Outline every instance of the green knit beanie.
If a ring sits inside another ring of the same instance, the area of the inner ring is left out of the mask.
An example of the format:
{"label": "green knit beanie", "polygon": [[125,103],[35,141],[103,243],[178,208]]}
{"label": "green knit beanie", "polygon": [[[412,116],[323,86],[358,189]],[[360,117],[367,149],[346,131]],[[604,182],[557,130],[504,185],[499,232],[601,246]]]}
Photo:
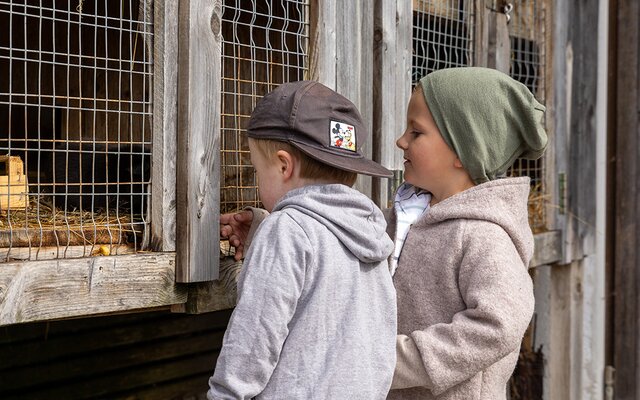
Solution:
{"label": "green knit beanie", "polygon": [[493,69],[474,67],[441,69],[426,75],[420,81],[426,103],[445,141],[456,154],[474,182],[478,184],[492,180],[504,174],[517,158],[536,159],[542,155],[547,145],[547,137],[543,124],[544,106],[537,101],[527,87],[503,73]]}

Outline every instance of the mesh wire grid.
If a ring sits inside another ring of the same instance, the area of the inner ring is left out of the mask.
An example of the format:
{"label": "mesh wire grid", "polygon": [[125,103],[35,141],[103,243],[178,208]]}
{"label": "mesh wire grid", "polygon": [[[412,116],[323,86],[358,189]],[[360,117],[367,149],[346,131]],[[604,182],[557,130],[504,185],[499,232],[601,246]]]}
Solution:
{"label": "mesh wire grid", "polygon": [[[544,20],[545,16],[544,0],[516,0],[511,2],[513,8],[510,14],[509,28],[511,53],[510,66],[510,76],[527,86],[540,102],[544,104],[546,99],[545,86],[545,40],[546,36]],[[545,168],[544,157],[535,161],[518,159],[508,173],[513,176],[527,176],[531,178],[531,193],[529,199],[529,215],[531,227],[534,232],[540,232],[546,230],[547,219],[546,208],[549,198],[545,184]]]}
{"label": "mesh wire grid", "polygon": [[222,58],[221,179],[221,212],[231,212],[247,206],[259,206],[256,177],[250,161],[247,141],[243,133],[254,106],[261,97],[281,83],[305,79],[308,75],[308,22],[309,6],[307,1],[293,0],[270,1],[266,0],[241,1],[237,0],[225,0],[223,8],[222,34],[223,38]]}
{"label": "mesh wire grid", "polygon": [[138,251],[149,225],[146,217],[151,155],[153,47],[153,9],[150,1],[127,0],[118,2],[68,0],[64,1],[0,1],[0,69],[6,78],[0,82],[0,156],[20,161],[21,169],[1,172],[7,174],[0,184],[0,243],[0,260],[55,258],[87,256],[99,251],[103,254],[117,254],[119,248]]}
{"label": "mesh wire grid", "polygon": [[474,29],[473,0],[413,0],[413,46],[412,69],[412,84],[417,83],[420,78],[433,71],[445,68],[468,66],[472,65],[473,57]]}

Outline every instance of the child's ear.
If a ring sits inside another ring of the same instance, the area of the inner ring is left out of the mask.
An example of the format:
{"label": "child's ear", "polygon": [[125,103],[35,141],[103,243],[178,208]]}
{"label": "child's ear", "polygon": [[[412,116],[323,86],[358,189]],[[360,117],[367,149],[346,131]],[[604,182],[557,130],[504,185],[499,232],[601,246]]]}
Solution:
{"label": "child's ear", "polygon": [[464,167],[459,158],[455,157],[457,158],[454,161],[454,167],[459,168],[464,168]]}
{"label": "child's ear", "polygon": [[291,178],[297,165],[297,161],[295,157],[290,153],[284,150],[278,150],[276,154],[277,164],[280,172],[285,180],[287,180]]}

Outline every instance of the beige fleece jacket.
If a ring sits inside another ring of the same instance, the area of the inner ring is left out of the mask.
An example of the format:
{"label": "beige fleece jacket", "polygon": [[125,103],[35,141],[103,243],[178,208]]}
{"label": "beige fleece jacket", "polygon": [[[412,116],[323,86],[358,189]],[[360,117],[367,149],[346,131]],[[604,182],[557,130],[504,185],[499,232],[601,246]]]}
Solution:
{"label": "beige fleece jacket", "polygon": [[[481,184],[451,197],[433,206],[428,213],[415,223],[408,233],[394,278],[398,304],[397,365],[389,399],[488,400],[506,399],[506,384],[514,369],[518,357],[521,340],[533,313],[534,301],[532,283],[527,268],[533,252],[533,237],[528,224],[527,205],[530,178],[505,178]],[[392,237],[395,230],[395,217],[392,210],[386,210],[389,223],[388,231]]]}

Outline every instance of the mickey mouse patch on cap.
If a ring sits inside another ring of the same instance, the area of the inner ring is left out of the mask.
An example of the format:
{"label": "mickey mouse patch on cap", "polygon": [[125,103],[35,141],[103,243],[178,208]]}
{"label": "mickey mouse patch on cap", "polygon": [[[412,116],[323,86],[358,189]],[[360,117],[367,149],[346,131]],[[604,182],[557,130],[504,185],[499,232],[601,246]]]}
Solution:
{"label": "mickey mouse patch on cap", "polygon": [[354,126],[341,122],[335,121],[331,121],[330,134],[331,138],[330,142],[330,146],[345,149],[351,151],[356,152],[356,145],[355,130]]}

